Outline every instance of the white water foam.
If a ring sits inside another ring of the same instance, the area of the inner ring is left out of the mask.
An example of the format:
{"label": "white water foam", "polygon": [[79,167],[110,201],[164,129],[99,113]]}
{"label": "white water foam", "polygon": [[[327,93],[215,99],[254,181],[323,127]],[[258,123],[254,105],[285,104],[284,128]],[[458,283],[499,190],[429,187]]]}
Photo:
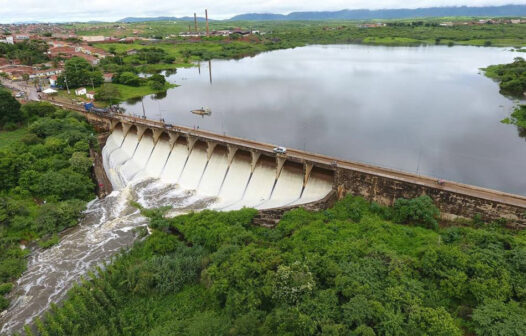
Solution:
{"label": "white water foam", "polygon": [[238,209],[244,206],[266,208],[297,204],[322,199],[331,189],[330,181],[313,175],[309,180],[300,199],[304,178],[301,169],[284,167],[277,181],[275,167],[271,164],[259,162],[252,173],[250,155],[236,154],[229,166],[225,151],[217,150],[209,158],[203,144],[194,147],[190,154],[186,144],[176,143],[172,149],[167,139],[160,139],[155,146],[151,135],[144,135],[140,141],[136,133],[130,130],[125,136],[121,129],[116,129],[108,138],[102,154],[106,172],[115,190],[105,198],[91,201],[78,226],[63,234],[60,243],[46,250],[35,249],[30,256],[27,269],[18,281],[11,295],[12,303],[8,310],[4,312],[0,319],[4,323],[0,333],[13,333],[48,309],[51,303],[60,301],[79,278],[96,265],[101,265],[122,249],[130,246],[135,239],[133,228],[147,225],[147,221],[128,201],[133,200],[148,208],[163,206],[173,207],[167,215],[174,216],[193,211],[209,208],[225,210]]}

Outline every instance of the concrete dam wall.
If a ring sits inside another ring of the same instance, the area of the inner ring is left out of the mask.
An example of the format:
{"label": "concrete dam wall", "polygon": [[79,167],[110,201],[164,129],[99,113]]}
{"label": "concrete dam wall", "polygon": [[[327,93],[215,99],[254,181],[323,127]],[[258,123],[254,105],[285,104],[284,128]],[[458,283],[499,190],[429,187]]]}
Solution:
{"label": "concrete dam wall", "polygon": [[215,199],[209,208],[220,210],[235,210],[244,207],[252,207],[258,209],[280,208],[314,202],[324,198],[333,189],[334,171],[312,166],[307,168],[302,164],[277,156],[262,155],[258,152],[197,139],[166,132],[154,135],[150,128],[140,133],[135,125],[125,130],[120,123],[113,130],[109,136],[103,149],[103,161],[107,174],[115,189],[120,189],[131,183],[149,178],[157,179],[168,184],[176,185],[182,189],[192,191],[201,196],[206,196]]}
{"label": "concrete dam wall", "polygon": [[143,176],[151,176],[217,198],[213,208],[227,210],[250,206],[259,208],[265,216],[277,218],[284,212],[300,205],[312,210],[325,208],[338,198],[350,193],[384,205],[392,205],[397,198],[413,198],[422,195],[429,195],[440,210],[443,219],[452,220],[459,218],[471,219],[476,215],[481,215],[484,221],[505,219],[507,228],[526,229],[526,197],[449,181],[439,186],[435,178],[335,158],[289,148],[286,155],[277,155],[272,152],[272,145],[255,141],[167,124],[156,121],[124,115],[99,115],[85,112],[87,118],[98,131],[112,133],[104,150],[104,165],[115,186],[124,185],[132,179]]}

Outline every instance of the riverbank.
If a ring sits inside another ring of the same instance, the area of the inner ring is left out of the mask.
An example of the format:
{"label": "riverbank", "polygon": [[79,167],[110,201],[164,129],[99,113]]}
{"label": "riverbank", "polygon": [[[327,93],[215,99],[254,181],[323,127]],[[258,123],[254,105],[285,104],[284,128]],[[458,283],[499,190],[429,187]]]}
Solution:
{"label": "riverbank", "polygon": [[[31,246],[37,243],[42,248],[48,248],[59,242],[59,234],[68,228],[75,226],[83,215],[87,202],[95,197],[95,186],[91,178],[92,162],[89,157],[90,146],[97,146],[96,139],[92,138],[93,129],[77,113],[60,110],[49,104],[33,102],[20,106],[12,99],[13,119],[9,127],[21,127],[11,131],[0,131],[0,138],[10,139],[0,146],[0,236],[0,312],[10,305],[6,297],[14,283],[25,271]],[[4,106],[7,110],[10,102],[6,101]]]}
{"label": "riverbank", "polygon": [[524,235],[500,228],[498,224],[473,223],[478,229],[453,227],[432,229],[436,209],[423,198],[401,202],[393,208],[386,208],[350,195],[325,211],[315,212],[298,209],[288,212],[273,230],[251,225],[257,211],[250,209],[228,212],[205,211],[166,219],[162,209],[143,209],[142,213],[150,218],[152,234],[82,284],[71,290],[63,305],[36,324],[41,332],[51,332],[59,328],[69,335],[96,335],[111,329],[117,334],[126,329],[134,334],[167,335],[171,334],[200,335],[218,334],[273,335],[288,333],[292,335],[317,334],[320,330],[336,335],[362,334],[381,335],[395,331],[399,334],[460,335],[466,334],[493,335],[487,331],[496,328],[506,334],[519,334],[526,329],[522,278],[525,271],[516,264],[523,254]]}

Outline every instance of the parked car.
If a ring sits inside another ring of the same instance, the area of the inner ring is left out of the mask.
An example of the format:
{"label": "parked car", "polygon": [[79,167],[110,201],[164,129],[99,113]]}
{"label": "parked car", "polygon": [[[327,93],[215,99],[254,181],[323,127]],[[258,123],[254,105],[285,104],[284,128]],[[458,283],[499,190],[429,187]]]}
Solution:
{"label": "parked car", "polygon": [[279,146],[274,148],[273,147],[273,152],[279,154],[286,154],[287,149],[284,147]]}
{"label": "parked car", "polygon": [[21,98],[25,96],[25,93],[21,91],[17,93],[16,93],[15,97],[17,98]]}

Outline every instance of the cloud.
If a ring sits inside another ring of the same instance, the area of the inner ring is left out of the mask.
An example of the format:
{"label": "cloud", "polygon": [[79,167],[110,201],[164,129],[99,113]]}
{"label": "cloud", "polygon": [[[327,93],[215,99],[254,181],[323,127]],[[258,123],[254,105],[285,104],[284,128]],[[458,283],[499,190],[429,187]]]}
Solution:
{"label": "cloud", "polygon": [[355,9],[410,8],[444,6],[459,6],[463,5],[476,6],[515,4],[523,4],[525,0],[383,0],[346,0],[326,0],[322,2],[310,0],[258,0],[252,1],[230,0],[213,1],[195,0],[161,0],[151,1],[129,0],[80,0],[75,1],[67,0],[0,0],[0,22],[39,21],[59,22],[64,21],[114,20],[129,16],[145,17],[152,16],[191,16],[195,11],[204,16],[204,9],[208,7],[210,18],[225,19],[237,14],[248,13],[281,13],[285,14],[294,11],[314,11],[348,9]]}

